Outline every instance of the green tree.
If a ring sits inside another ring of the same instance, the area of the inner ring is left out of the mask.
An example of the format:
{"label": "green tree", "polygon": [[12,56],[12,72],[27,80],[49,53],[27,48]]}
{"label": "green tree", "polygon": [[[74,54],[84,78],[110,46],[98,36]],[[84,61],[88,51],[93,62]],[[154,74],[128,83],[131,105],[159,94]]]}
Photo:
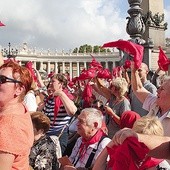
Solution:
{"label": "green tree", "polygon": [[73,53],[91,53],[94,52],[92,53],[106,52],[111,52],[110,49],[106,49],[100,48],[102,47],[97,45],[93,46],[89,45],[85,44],[86,45],[83,45],[78,48],[76,47],[73,51]]}

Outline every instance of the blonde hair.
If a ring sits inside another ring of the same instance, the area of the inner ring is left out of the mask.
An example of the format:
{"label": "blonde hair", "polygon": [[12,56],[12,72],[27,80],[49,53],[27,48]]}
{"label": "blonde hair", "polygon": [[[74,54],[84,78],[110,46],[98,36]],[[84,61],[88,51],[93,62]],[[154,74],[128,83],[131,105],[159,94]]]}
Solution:
{"label": "blonde hair", "polygon": [[163,126],[162,125],[158,118],[153,116],[144,116],[142,117],[135,122],[132,129],[136,132],[141,134],[154,135],[163,136],[164,134]]}
{"label": "blonde hair", "polygon": [[124,96],[125,94],[128,90],[128,84],[125,78],[118,77],[116,78],[113,80],[112,79],[112,84],[115,88],[117,91],[118,89],[118,91],[120,95],[120,96]]}

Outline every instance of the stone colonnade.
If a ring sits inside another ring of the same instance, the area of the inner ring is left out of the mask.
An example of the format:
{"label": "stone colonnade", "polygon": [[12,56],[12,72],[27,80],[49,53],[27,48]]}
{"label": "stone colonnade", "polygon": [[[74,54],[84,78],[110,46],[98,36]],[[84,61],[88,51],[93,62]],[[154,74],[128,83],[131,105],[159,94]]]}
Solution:
{"label": "stone colonnade", "polygon": [[[70,78],[72,78],[80,75],[81,71],[85,68],[86,70],[89,66],[89,64],[92,60],[92,58],[90,54],[80,54],[68,55],[66,54],[61,56],[57,55],[58,56],[50,55],[41,55],[19,54],[16,58],[16,60],[19,60],[21,65],[24,65],[26,62],[31,61],[33,62],[34,68],[35,68],[41,72],[46,72],[46,74],[48,74],[52,71],[56,73],[60,72],[63,73],[67,73],[67,71],[70,75]],[[103,67],[112,70],[113,67],[117,66],[120,59],[119,54],[120,53],[113,52],[115,53],[105,54],[101,54],[101,53],[98,55],[94,56],[97,61],[101,63]]]}

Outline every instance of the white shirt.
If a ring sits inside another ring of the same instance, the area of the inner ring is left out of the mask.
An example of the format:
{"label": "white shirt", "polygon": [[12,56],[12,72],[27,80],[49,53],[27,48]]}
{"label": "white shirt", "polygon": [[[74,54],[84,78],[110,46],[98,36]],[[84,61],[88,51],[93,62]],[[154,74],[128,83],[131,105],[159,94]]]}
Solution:
{"label": "white shirt", "polygon": [[36,99],[34,92],[32,90],[28,92],[24,98],[24,102],[29,112],[30,111],[36,111],[37,110],[37,106]]}

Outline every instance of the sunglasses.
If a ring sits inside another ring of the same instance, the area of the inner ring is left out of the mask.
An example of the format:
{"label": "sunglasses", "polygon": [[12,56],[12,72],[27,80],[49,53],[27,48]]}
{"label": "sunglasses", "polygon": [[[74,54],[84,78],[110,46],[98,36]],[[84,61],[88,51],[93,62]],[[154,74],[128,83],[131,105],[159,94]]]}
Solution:
{"label": "sunglasses", "polygon": [[3,84],[7,82],[16,83],[21,83],[23,82],[10,78],[9,78],[3,75],[0,75],[0,84]]}

